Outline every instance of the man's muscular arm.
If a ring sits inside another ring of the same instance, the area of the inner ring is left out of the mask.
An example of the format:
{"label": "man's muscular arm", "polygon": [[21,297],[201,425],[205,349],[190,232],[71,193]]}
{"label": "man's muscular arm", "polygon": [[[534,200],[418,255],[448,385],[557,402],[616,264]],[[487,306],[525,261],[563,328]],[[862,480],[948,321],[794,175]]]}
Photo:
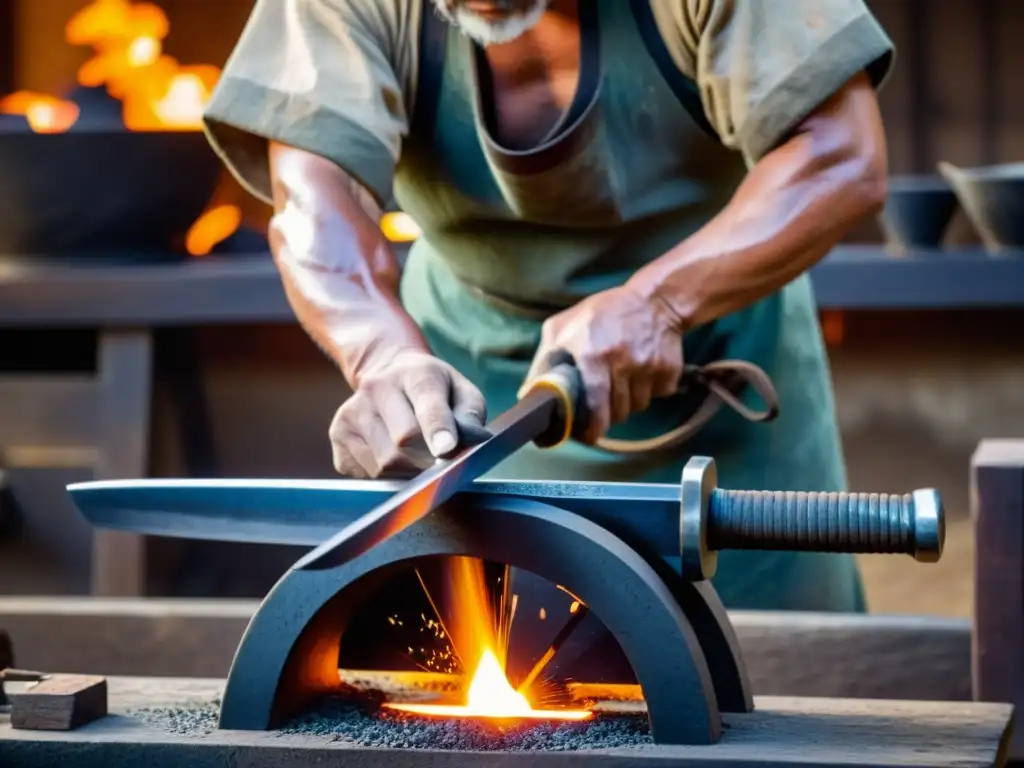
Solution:
{"label": "man's muscular arm", "polygon": [[290,303],[304,329],[339,366],[349,384],[358,387],[360,374],[374,369],[377,353],[392,354],[398,349],[428,351],[422,335],[398,302],[400,271],[397,258],[379,227],[382,211],[374,197],[335,163],[305,151],[271,143],[270,154],[274,214],[269,227],[270,245]]}
{"label": "man's muscular arm", "polygon": [[682,335],[689,329],[741,309],[774,292],[818,261],[857,221],[881,207],[886,193],[886,152],[882,124],[873,88],[865,75],[859,75],[801,123],[789,139],[757,163],[726,208],[697,233],[659,259],[640,270],[623,286],[596,294],[544,322],[541,345],[529,376],[536,375],[550,351],[560,348],[574,355],[586,385],[590,419],[587,440],[592,442],[630,414],[646,410],[652,398],[675,394],[683,368]]}
{"label": "man's muscular arm", "polygon": [[304,151],[273,143],[270,148],[270,165],[275,213],[270,226],[271,247],[290,303],[304,328],[338,365],[355,392],[339,409],[329,429],[335,465],[340,473],[354,477],[378,476],[388,472],[421,468],[458,446],[459,424],[482,427],[486,414],[483,397],[467,379],[432,355],[423,336],[398,299],[400,272],[398,262],[379,226],[381,211],[375,197],[333,162]]}
{"label": "man's muscular arm", "polygon": [[636,273],[626,286],[662,308],[681,332],[744,308],[773,293],[819,261],[858,221],[880,209],[886,197],[887,157],[883,126],[874,88],[862,73],[808,117],[782,145],[765,155],[753,168],[728,205],[716,218],[666,255]]}

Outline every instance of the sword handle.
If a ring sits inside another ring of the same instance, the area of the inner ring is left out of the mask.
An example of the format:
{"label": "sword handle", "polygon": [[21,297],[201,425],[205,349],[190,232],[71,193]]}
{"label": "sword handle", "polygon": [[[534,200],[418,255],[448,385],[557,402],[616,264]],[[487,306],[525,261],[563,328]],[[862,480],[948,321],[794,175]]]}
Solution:
{"label": "sword handle", "polygon": [[540,448],[551,448],[559,446],[572,438],[579,438],[585,433],[587,422],[586,397],[582,378],[573,358],[569,353],[556,349],[545,358],[543,372],[531,380],[520,393],[519,400],[540,392],[555,396],[555,410],[549,427],[532,441]]}

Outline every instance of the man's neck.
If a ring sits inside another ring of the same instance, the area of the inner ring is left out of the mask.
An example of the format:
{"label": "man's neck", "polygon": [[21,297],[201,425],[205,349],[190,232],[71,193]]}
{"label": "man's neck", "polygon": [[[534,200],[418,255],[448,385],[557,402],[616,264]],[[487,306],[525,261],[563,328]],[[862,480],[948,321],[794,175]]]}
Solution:
{"label": "man's neck", "polygon": [[581,42],[578,11],[579,0],[555,0],[539,21],[530,31],[507,43],[490,45],[485,50],[493,90],[496,138],[508,147],[521,149],[534,146],[556,125],[571,103],[579,81]]}
{"label": "man's neck", "polygon": [[492,67],[503,72],[512,73],[521,68],[529,66],[530,59],[552,62],[564,57],[566,52],[579,48],[579,0],[552,0],[542,17],[534,27],[512,41],[487,46],[487,57]]}

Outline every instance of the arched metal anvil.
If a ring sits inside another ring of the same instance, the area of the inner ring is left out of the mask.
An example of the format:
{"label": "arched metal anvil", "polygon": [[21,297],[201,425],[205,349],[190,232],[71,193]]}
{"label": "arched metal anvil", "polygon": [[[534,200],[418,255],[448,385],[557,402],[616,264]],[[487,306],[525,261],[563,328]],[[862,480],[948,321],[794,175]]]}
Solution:
{"label": "arched metal anvil", "polygon": [[[327,569],[293,568],[272,589],[249,624],[232,666],[221,710],[221,728],[248,730],[271,729],[307,708],[318,697],[339,689],[338,658],[342,633],[362,600],[393,574],[431,556],[473,556],[523,569],[561,586],[582,600],[616,639],[632,667],[645,699],[655,741],[668,744],[708,744],[720,737],[720,712],[750,711],[752,700],[733,632],[718,596],[705,580],[714,570],[714,552],[727,548],[909,553],[922,560],[938,560],[944,537],[943,511],[936,491],[920,491],[903,496],[725,491],[716,488],[714,461],[696,457],[686,465],[680,486],[564,483],[476,483],[440,509],[351,561]],[[236,540],[316,545],[395,490],[387,484],[346,481],[159,481],[88,483],[69,488],[77,504],[93,525],[145,533]]]}

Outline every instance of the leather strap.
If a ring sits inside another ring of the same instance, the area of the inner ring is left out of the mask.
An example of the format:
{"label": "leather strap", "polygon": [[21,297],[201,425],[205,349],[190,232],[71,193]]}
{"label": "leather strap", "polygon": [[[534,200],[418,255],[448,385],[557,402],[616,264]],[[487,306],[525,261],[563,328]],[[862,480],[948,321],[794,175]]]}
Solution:
{"label": "leather strap", "polygon": [[719,136],[707,118],[699,90],[695,82],[683,73],[673,59],[659,29],[650,4],[656,0],[631,0],[630,4],[635,23],[649,54],[675,96],[697,125],[709,136],[720,142]]}
{"label": "leather strap", "polygon": [[416,95],[411,122],[410,136],[427,144],[433,140],[439,98],[442,84],[448,29],[448,24],[438,15],[431,0],[421,0],[421,20],[419,34],[419,53]]}
{"label": "leather strap", "polygon": [[[707,394],[697,411],[684,423],[670,431],[654,438],[639,440],[620,440],[602,437],[596,444],[598,448],[614,454],[631,455],[668,450],[678,447],[693,437],[726,405],[748,421],[758,423],[774,420],[779,415],[779,397],[770,376],[759,366],[740,360],[722,360],[702,366],[685,365],[680,391],[696,386],[706,390]],[[741,401],[740,395],[749,385],[765,403],[764,410],[754,410]]]}

